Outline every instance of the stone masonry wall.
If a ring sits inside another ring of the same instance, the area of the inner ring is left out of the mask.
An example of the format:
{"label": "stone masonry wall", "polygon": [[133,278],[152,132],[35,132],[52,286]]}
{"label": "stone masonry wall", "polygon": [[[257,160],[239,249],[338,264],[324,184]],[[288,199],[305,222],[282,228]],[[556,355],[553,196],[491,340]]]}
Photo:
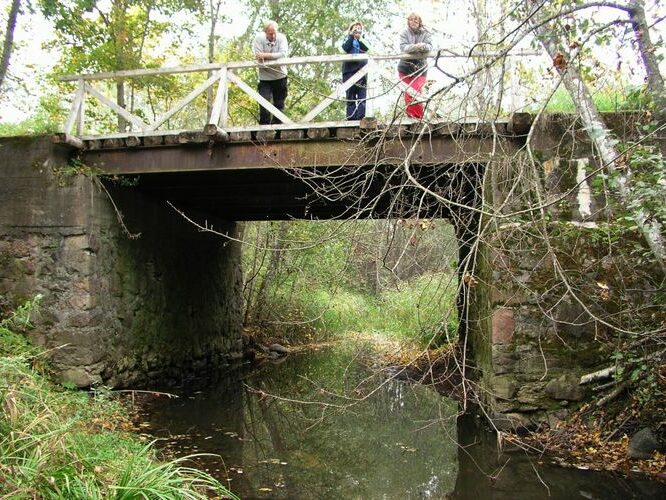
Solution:
{"label": "stone masonry wall", "polygon": [[[608,365],[611,355],[603,341],[611,334],[601,319],[617,314],[625,297],[613,297],[609,290],[621,290],[628,286],[622,269],[629,265],[621,260],[622,252],[612,250],[633,242],[609,242],[607,205],[602,197],[595,193],[590,175],[596,167],[591,159],[591,146],[585,132],[577,129],[572,117],[548,117],[545,123],[535,124],[534,152],[539,160],[536,170],[528,167],[528,159],[519,157],[507,162],[488,165],[485,181],[485,210],[512,217],[484,217],[476,262],[476,284],[470,288],[470,342],[479,377],[482,399],[490,408],[491,419],[499,429],[530,427],[542,422],[554,424],[580,403],[593,397],[579,383],[581,375]],[[620,134],[629,135],[628,122],[620,117],[610,120]],[[540,205],[544,210],[518,212]]]}
{"label": "stone masonry wall", "polygon": [[[144,384],[151,381],[176,382],[196,371],[210,370],[227,364],[240,356],[241,320],[240,285],[240,246],[221,237],[199,232],[162,202],[145,197],[128,187],[108,186],[112,199],[122,213],[127,228],[142,235],[134,240],[123,232],[112,204],[103,189],[87,176],[76,174],[76,167],[68,164],[69,154],[43,138],[4,138],[0,145],[0,306],[4,312],[38,293],[44,295],[40,316],[30,334],[37,343],[51,350],[51,361],[59,379],[82,387],[102,383],[117,386]],[[215,220],[215,227],[235,232],[235,224]]]}

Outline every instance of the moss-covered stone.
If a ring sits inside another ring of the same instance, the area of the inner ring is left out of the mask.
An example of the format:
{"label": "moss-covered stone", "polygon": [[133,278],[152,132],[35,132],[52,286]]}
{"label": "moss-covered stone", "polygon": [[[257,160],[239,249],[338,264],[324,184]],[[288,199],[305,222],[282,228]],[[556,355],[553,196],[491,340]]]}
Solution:
{"label": "moss-covered stone", "polygon": [[[112,185],[107,186],[128,227],[143,234],[139,239],[129,239],[118,224],[117,215],[106,195],[96,188],[88,177],[72,171],[63,185],[53,173],[68,168],[68,153],[53,146],[48,137],[28,140],[3,139],[0,149],[0,168],[5,196],[0,216],[0,296],[11,307],[37,293],[44,294],[41,316],[37,320],[38,341],[51,352],[53,366],[63,379],[81,386],[101,382],[113,385],[138,384],[155,377],[183,379],[194,368],[211,369],[228,363],[234,356],[241,333],[240,247],[213,235],[201,233],[162,203],[144,196],[136,190]],[[234,230],[234,223],[215,221],[216,228]]]}

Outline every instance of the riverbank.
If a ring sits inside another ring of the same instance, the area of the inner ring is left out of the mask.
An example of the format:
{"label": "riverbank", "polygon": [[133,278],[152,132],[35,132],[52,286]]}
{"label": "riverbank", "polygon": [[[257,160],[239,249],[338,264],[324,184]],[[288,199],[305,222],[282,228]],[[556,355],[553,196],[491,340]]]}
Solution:
{"label": "riverbank", "polygon": [[[589,470],[617,472],[627,476],[638,474],[666,483],[666,455],[655,451],[650,458],[638,459],[629,457],[629,437],[645,426],[664,430],[663,409],[656,400],[651,408],[631,397],[618,400],[610,409],[587,404],[572,413],[571,417],[553,427],[544,426],[526,434],[519,435],[505,432],[500,432],[500,443],[508,448],[520,448],[542,460],[548,460],[561,466]],[[473,384],[467,388],[463,385],[462,370],[463,362],[458,346],[451,346],[422,352],[415,360],[406,365],[412,379],[433,387],[442,395],[461,401],[464,396],[473,394]],[[402,358],[391,353],[384,353],[384,362],[388,365],[393,365]]]}
{"label": "riverbank", "polygon": [[152,443],[146,443],[135,433],[126,408],[112,392],[103,388],[89,393],[53,384],[49,379],[49,368],[42,351],[30,345],[24,336],[14,332],[28,326],[37,302],[20,309],[10,317],[0,321],[0,460],[0,498],[27,498],[179,498],[206,499],[212,494],[219,498],[237,498],[216,480],[202,472],[186,467],[182,458],[167,462],[160,461]]}
{"label": "riverbank", "polygon": [[[614,471],[629,476],[633,474],[642,474],[659,481],[666,483],[666,455],[655,451],[650,458],[642,459],[629,457],[630,436],[641,429],[636,425],[627,425],[630,419],[637,414],[637,402],[627,401],[626,407],[612,416],[605,411],[596,410],[590,405],[585,405],[575,412],[570,419],[555,428],[549,428],[520,437],[511,435],[503,437],[509,442],[517,446],[527,445],[534,450],[548,455],[552,460],[561,465],[583,469]],[[663,414],[659,411],[653,415],[663,418]]]}

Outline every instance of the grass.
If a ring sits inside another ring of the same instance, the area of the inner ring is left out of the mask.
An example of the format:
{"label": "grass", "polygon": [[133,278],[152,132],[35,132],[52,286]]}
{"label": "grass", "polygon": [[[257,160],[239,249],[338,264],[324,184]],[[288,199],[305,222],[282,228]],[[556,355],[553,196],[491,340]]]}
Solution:
{"label": "grass", "polygon": [[37,349],[27,344],[24,337],[13,331],[29,324],[29,314],[34,313],[37,301],[33,301],[0,323],[0,460],[0,498],[137,499],[204,499],[214,495],[218,498],[237,498],[216,480],[204,472],[185,466],[185,458],[167,462],[158,461],[153,445],[140,442],[138,435],[129,432],[131,426],[124,407],[107,392],[94,397],[79,391],[68,390],[51,383],[41,370],[46,365]]}
{"label": "grass", "polygon": [[[288,310],[287,319],[294,323],[300,320],[309,319],[308,327],[322,337],[326,338],[343,336],[350,332],[373,332],[393,339],[413,342],[422,346],[429,344],[437,346],[455,339],[458,325],[455,303],[457,284],[455,276],[441,273],[422,276],[401,284],[399,288],[384,291],[378,295],[350,290],[308,289],[307,293],[293,294],[291,303],[275,304],[274,310],[281,314]],[[302,336],[304,332],[291,329],[293,333]],[[285,330],[278,333],[284,338],[289,333]]]}
{"label": "grass", "polygon": [[[633,90],[627,93],[609,90],[604,91],[598,91],[593,94],[593,100],[597,108],[601,112],[615,112],[639,109],[644,106],[639,90]],[[570,95],[565,88],[560,86],[546,105],[546,111],[552,113],[562,112],[567,113],[575,112],[576,108]]]}

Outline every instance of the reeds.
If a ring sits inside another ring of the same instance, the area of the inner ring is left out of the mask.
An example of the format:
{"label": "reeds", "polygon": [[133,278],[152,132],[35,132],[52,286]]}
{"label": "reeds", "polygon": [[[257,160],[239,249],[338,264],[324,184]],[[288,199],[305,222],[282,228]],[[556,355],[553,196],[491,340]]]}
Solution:
{"label": "reeds", "polygon": [[122,404],[107,395],[95,397],[80,391],[67,390],[50,382],[47,377],[36,369],[39,352],[9,328],[28,326],[30,314],[34,314],[38,300],[31,307],[20,309],[10,318],[0,322],[0,472],[0,499],[42,498],[47,499],[182,499],[237,498],[220,483],[208,474],[185,465],[188,457],[166,462],[158,461],[153,444],[141,442],[139,436],[128,431],[129,422]]}

